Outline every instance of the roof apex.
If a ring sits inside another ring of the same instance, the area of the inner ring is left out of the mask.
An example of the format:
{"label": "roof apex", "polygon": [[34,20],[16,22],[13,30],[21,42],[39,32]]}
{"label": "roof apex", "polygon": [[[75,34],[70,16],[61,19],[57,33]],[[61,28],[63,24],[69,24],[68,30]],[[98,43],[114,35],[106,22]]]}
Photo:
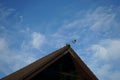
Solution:
{"label": "roof apex", "polygon": [[70,48],[71,47],[69,43],[66,43],[66,47]]}

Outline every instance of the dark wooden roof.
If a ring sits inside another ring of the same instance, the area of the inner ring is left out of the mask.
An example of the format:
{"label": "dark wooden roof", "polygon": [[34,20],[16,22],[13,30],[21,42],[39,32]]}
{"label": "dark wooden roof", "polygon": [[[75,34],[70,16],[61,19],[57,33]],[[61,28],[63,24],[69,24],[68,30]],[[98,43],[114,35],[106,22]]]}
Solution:
{"label": "dark wooden roof", "polygon": [[93,73],[86,65],[81,59],[70,46],[71,45],[67,45],[62,48],[42,58],[23,68],[3,78],[2,80],[31,80],[31,78],[32,78],[39,73],[44,70],[49,66],[61,58],[65,55],[69,53],[71,55],[74,62],[74,64],[77,68],[78,73],[79,72],[82,72],[82,76],[87,77],[85,76],[89,77],[83,80],[98,80],[97,78]]}

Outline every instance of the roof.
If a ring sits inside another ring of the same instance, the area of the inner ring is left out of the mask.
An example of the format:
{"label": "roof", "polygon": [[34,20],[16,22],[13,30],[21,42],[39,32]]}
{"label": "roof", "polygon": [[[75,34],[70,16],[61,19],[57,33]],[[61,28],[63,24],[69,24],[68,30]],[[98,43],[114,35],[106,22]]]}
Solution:
{"label": "roof", "polygon": [[49,66],[55,62],[56,61],[63,57],[65,55],[69,53],[71,55],[74,62],[74,63],[78,69],[78,72],[80,67],[83,73],[84,71],[85,75],[86,75],[90,78],[89,79],[95,80],[99,80],[97,78],[93,73],[86,65],[76,53],[70,46],[68,43],[67,45],[62,48],[55,51],[40,59],[21,69],[3,78],[2,80],[29,80],[36,75],[47,68]]}

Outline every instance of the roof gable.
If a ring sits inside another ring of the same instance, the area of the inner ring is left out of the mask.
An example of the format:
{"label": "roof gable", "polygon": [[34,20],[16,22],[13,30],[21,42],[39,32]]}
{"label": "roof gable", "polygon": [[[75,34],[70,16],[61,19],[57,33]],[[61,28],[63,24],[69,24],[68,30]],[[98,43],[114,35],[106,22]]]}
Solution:
{"label": "roof gable", "polygon": [[[46,56],[40,59],[25,67],[9,75],[2,79],[5,80],[35,80],[33,79],[38,78],[37,75],[49,74],[51,73],[47,73],[51,71],[50,70],[54,71],[58,71],[56,72],[60,75],[65,75],[70,77],[70,76],[74,78],[75,78],[76,76],[77,80],[98,80],[94,74],[92,72],[85,64],[75,52],[70,46],[71,45],[66,45],[66,46]],[[62,73],[58,68],[58,67],[60,63],[63,63],[63,67],[64,71]],[[55,75],[56,74],[50,76],[54,76],[55,79]],[[71,73],[70,72],[73,70],[73,72]],[[44,80],[48,80],[46,79],[41,79]],[[75,74],[71,74],[74,73],[75,72]],[[66,71],[67,69],[67,73]],[[40,78],[42,78],[41,76]],[[60,79],[56,79],[58,80]],[[53,67],[50,67],[51,66]],[[47,78],[47,75],[46,76]],[[57,78],[59,77],[56,77]]]}

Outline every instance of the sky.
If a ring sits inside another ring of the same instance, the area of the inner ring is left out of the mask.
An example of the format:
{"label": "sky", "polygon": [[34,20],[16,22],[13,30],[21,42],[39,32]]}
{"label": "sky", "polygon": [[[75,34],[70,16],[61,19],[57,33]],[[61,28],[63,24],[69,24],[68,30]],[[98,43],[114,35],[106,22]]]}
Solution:
{"label": "sky", "polygon": [[[118,0],[10,0],[0,0],[0,78],[4,77],[7,75],[12,73],[44,56],[66,45],[66,43],[67,43],[71,44],[71,46],[77,53],[82,59],[85,63],[93,72],[99,79],[100,80],[119,80],[120,78],[120,61],[119,63],[120,57],[120,1]],[[72,40],[76,39],[77,41],[74,45],[73,43],[72,45]]]}

